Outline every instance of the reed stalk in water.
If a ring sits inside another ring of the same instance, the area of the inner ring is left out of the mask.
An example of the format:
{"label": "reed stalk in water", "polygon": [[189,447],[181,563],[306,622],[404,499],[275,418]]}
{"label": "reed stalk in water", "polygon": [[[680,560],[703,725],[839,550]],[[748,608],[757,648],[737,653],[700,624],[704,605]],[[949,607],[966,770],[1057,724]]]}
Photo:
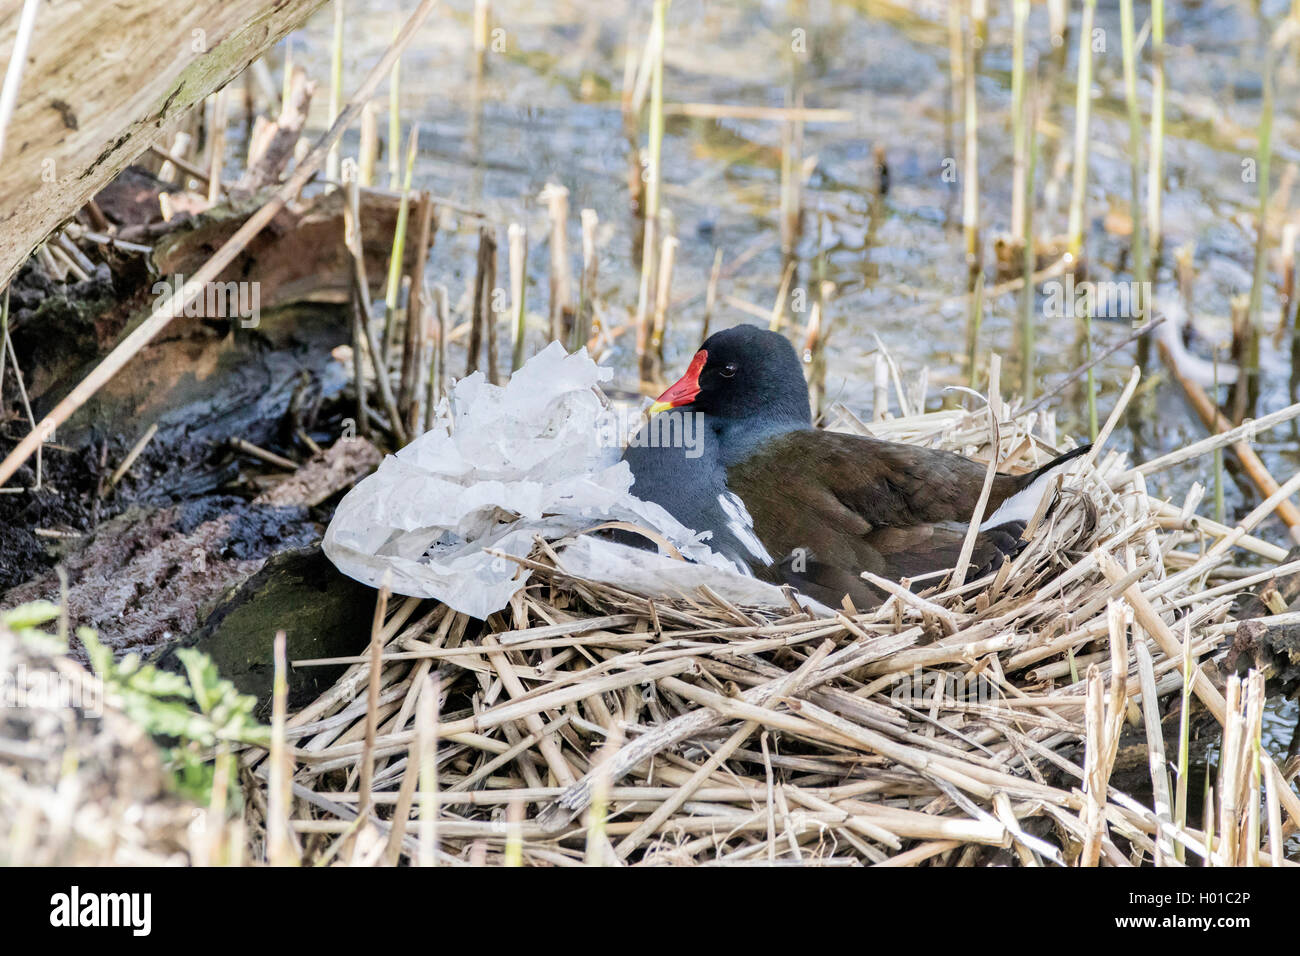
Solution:
{"label": "reed stalk in water", "polygon": [[[779,228],[783,263],[790,263],[794,259],[801,238],[804,124],[799,115],[782,125],[781,168],[779,203]],[[787,105],[792,107],[797,114],[802,114],[803,100],[801,91],[795,98],[787,97]]]}
{"label": "reed stalk in water", "polygon": [[1160,262],[1162,244],[1162,203],[1164,164],[1165,36],[1164,25],[1164,0],[1151,0],[1151,35],[1153,64],[1150,144],[1147,187],[1148,223],[1152,263]]}
{"label": "reed stalk in water", "polygon": [[[333,123],[342,107],[343,51],[343,41],[345,21],[345,11],[344,0],[334,0],[333,19],[333,36],[331,54],[331,81],[329,99],[329,122]],[[339,182],[340,158],[340,144],[335,140],[327,156],[325,178],[331,185]]]}
{"label": "reed stalk in water", "polygon": [[667,0],[655,0],[650,41],[650,59],[651,65],[648,163],[646,185],[645,219],[640,282],[637,313],[637,345],[641,380],[648,380],[651,368],[650,350],[653,281],[657,274],[656,264],[660,207],[661,161],[663,130],[663,59]]}
{"label": "reed stalk in water", "polygon": [[704,312],[702,323],[701,340],[708,339],[712,316],[716,301],[718,284],[720,277],[723,259],[723,253],[722,248],[718,246],[715,250],[714,258],[706,290]]}
{"label": "reed stalk in water", "polygon": [[1072,192],[1069,208],[1067,240],[1067,254],[1076,269],[1083,253],[1084,218],[1086,208],[1088,173],[1090,115],[1092,81],[1092,35],[1097,0],[1085,0],[1082,11],[1079,31],[1078,63]]}
{"label": "reed stalk in water", "polygon": [[587,345],[593,333],[598,272],[598,258],[596,246],[596,237],[599,221],[595,209],[582,209],[580,216],[582,239],[583,268],[580,285],[580,300],[576,315],[570,345],[570,351],[575,351]]}
{"label": "reed stalk in water", "polygon": [[[1023,260],[1024,284],[1022,289],[1021,320],[1021,389],[1024,400],[1032,399],[1034,387],[1034,321],[1035,285],[1033,278],[1035,259],[1035,247],[1033,233],[1033,209],[1036,168],[1038,159],[1037,114],[1037,87],[1024,101],[1025,116],[1022,122],[1027,158],[1024,178],[1023,213]],[[1017,0],[1026,4],[1028,0]]]}
{"label": "reed stalk in water", "polygon": [[963,199],[962,217],[965,252],[971,289],[981,268],[979,249],[979,181],[978,158],[978,107],[976,98],[975,5],[979,0],[971,0],[970,12],[971,20],[970,42],[965,46],[969,56],[964,65],[964,109],[965,123],[964,146]]}
{"label": "reed stalk in water", "polygon": [[497,242],[494,229],[487,224],[480,226],[472,311],[472,320],[468,353],[467,376],[479,368],[479,353],[485,343],[487,347],[487,367],[486,372],[489,382],[496,383],[495,352],[495,317],[492,305],[493,292],[495,287]]}
{"label": "reed stalk in water", "polygon": [[949,155],[956,156],[956,146],[953,128],[963,114],[965,43],[962,27],[962,5],[958,2],[948,2],[947,7],[948,54],[950,70],[950,108],[946,125],[946,132]]}
{"label": "reed stalk in water", "polygon": [[386,308],[381,361],[386,365],[391,354],[401,289],[401,280],[410,207],[410,193],[412,186],[414,161],[418,150],[419,127],[418,123],[412,126],[409,136],[404,177],[389,262],[386,293]]}
{"label": "reed stalk in water", "polygon": [[1268,212],[1271,163],[1271,146],[1274,106],[1275,67],[1278,54],[1284,51],[1300,24],[1296,19],[1288,19],[1273,34],[1266,47],[1263,68],[1261,114],[1258,133],[1257,161],[1258,227],[1253,278],[1249,301],[1248,312],[1253,334],[1247,364],[1242,370],[1251,382],[1250,393],[1252,400],[1258,389],[1259,363],[1259,346],[1263,287],[1266,280],[1266,260],[1268,252],[1268,238],[1267,217]]}
{"label": "reed stalk in water", "polygon": [[361,187],[369,188],[373,186],[375,165],[378,153],[378,120],[375,106],[371,101],[363,105],[360,120],[360,136],[358,154],[358,180]]}
{"label": "reed stalk in water", "polygon": [[432,362],[428,378],[428,392],[425,411],[425,430],[431,428],[436,418],[436,411],[439,398],[446,387],[446,339],[448,323],[448,294],[445,284],[436,284],[433,288],[433,303],[435,326]]}
{"label": "reed stalk in water", "polygon": [[540,197],[546,202],[550,227],[550,271],[549,275],[550,301],[550,339],[564,343],[567,339],[567,324],[572,317],[571,280],[567,241],[568,203],[568,188],[549,182]]}
{"label": "reed stalk in water", "polygon": [[1026,154],[1024,98],[1025,82],[1025,39],[1026,25],[1029,13],[1029,0],[1014,0],[1012,85],[1013,167],[1011,234],[1017,236],[1024,234],[1025,200],[1025,176]]}
{"label": "reed stalk in water", "polygon": [[521,368],[525,360],[526,312],[525,293],[527,246],[526,230],[524,226],[518,223],[511,223],[508,229],[510,287],[511,291],[512,337],[512,372]]}
{"label": "reed stalk in water", "polygon": [[[1137,53],[1135,43],[1133,0],[1121,0],[1121,36],[1123,51],[1123,72],[1125,84],[1125,95],[1130,133],[1129,140],[1131,192],[1130,209],[1132,224],[1131,252],[1133,277],[1138,289],[1136,313],[1132,316],[1135,325],[1145,322],[1149,305],[1146,301],[1147,266],[1144,244],[1144,229],[1141,196],[1141,119],[1137,89]],[[1149,337],[1143,337],[1138,344],[1139,365],[1145,367],[1150,350]]]}
{"label": "reed stalk in water", "polygon": [[651,343],[654,361],[657,369],[662,367],[663,348],[667,330],[669,300],[676,255],[680,240],[672,236],[664,236],[659,260],[652,339]]}
{"label": "reed stalk in water", "polygon": [[973,290],[969,298],[970,308],[968,319],[967,350],[968,386],[973,389],[977,386],[977,368],[978,346],[983,317],[984,295],[984,274],[982,270],[976,276]]}
{"label": "reed stalk in water", "polygon": [[[401,61],[399,56],[393,64],[390,76],[389,93],[389,124],[388,161],[390,178],[389,189],[395,191],[399,188],[400,181],[399,148],[401,127],[400,116],[400,83]],[[395,12],[393,35],[395,39],[402,26],[400,6]]]}

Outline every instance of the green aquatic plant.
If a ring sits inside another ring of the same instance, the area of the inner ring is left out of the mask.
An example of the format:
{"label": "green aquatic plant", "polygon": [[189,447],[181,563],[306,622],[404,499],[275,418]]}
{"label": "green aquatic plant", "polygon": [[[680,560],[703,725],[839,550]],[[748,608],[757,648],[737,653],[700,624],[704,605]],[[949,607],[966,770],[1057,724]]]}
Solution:
{"label": "green aquatic plant", "polygon": [[[185,673],[170,672],[145,661],[134,652],[117,661],[92,628],[81,627],[75,632],[85,647],[95,676],[103,683],[104,696],[157,741],[177,793],[201,803],[209,803],[216,767],[216,750],[238,743],[269,747],[270,731],[254,717],[257,698],[241,693],[230,680],[221,677],[210,656],[191,648],[176,651]],[[60,617],[60,606],[48,601],[34,601],[0,614],[0,624],[29,646],[51,654],[66,653],[66,642],[42,627]],[[233,799],[239,799],[233,775],[227,775]]]}

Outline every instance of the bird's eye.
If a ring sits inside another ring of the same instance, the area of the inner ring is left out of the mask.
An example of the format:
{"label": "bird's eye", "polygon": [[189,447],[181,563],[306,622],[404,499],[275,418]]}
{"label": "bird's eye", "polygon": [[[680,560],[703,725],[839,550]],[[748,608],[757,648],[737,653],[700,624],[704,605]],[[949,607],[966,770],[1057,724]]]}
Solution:
{"label": "bird's eye", "polygon": [[738,368],[737,363],[727,363],[719,372],[720,375],[725,378],[733,378]]}

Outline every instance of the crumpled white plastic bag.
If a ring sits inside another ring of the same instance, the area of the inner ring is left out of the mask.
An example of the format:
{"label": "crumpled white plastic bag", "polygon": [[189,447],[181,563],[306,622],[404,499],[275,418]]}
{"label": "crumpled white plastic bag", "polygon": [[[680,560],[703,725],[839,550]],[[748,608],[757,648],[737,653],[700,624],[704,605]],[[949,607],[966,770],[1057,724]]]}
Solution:
{"label": "crumpled white plastic bag", "polygon": [[559,552],[562,568],[575,576],[609,583],[644,595],[671,597],[694,593],[701,583],[735,603],[787,606],[782,590],[742,574],[662,508],[630,495],[631,473],[621,456],[618,414],[605,408],[593,387],[612,378],[612,371],[595,365],[584,349],[571,355],[554,342],[515,372],[505,386],[490,385],[479,371],[457,383],[439,409],[435,427],[393,455],[345,496],[325,533],[322,549],[343,574],[378,588],[386,581],[395,593],[441,600],[456,610],[480,619],[505,607],[526,582],[530,572],[488,550],[524,558],[538,536],[553,542],[604,521],[629,521],[658,531],[697,565],[584,535]]}

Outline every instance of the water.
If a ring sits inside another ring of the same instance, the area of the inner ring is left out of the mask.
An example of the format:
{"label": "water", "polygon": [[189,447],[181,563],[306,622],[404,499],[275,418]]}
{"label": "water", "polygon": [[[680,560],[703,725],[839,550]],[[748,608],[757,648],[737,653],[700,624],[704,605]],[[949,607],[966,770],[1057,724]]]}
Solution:
{"label": "water", "polygon": [[[676,0],[669,10],[665,58],[665,102],[786,106],[801,90],[804,106],[849,111],[848,122],[806,124],[803,154],[817,161],[804,190],[805,223],[795,287],[805,286],[819,253],[837,290],[829,308],[828,396],[868,413],[877,337],[912,380],[923,365],[930,369],[928,408],[942,404],[941,386],[964,382],[967,274],[960,223],[961,188],[944,169],[961,169],[961,121],[952,112],[946,3]],[[628,36],[639,50],[649,28],[649,4],[620,0],[492,4],[492,45],[478,74],[472,50],[472,2],[442,3],[402,61],[401,108],[404,124],[421,123],[416,184],[529,229],[529,308],[543,314],[547,299],[546,217],[537,195],[548,181],[570,189],[570,252],[579,256],[578,210],[591,207],[600,214],[600,312],[607,327],[626,323],[636,308],[639,268],[627,188],[628,150],[620,104]],[[1251,289],[1258,187],[1247,174],[1256,150],[1264,43],[1290,2],[1258,3],[1171,3],[1167,19],[1165,261],[1155,276],[1157,296],[1173,292],[1172,250],[1194,243],[1194,321],[1209,341],[1228,340],[1230,300]],[[668,370],[680,369],[699,342],[706,286],[716,247],[725,254],[714,328],[754,319],[736,300],[770,310],[783,274],[778,223],[782,125],[771,121],[668,115],[663,149],[663,202],[679,241],[667,351]],[[1131,195],[1117,4],[1099,4],[1090,161],[1088,250],[1093,279],[1128,281],[1127,237],[1111,234]],[[1043,237],[1064,233],[1070,192],[1077,43],[1077,4],[1064,48],[1051,46],[1045,5],[1035,4],[1029,22],[1030,69],[1036,61],[1043,104],[1035,227]],[[980,197],[986,267],[992,270],[994,235],[1008,230],[1011,205],[1011,3],[994,3],[978,73]],[[1158,371],[1111,442],[1143,460],[1205,436],[1178,388]],[[390,0],[349,0],[344,87],[350,91],[384,51],[399,5]],[[475,221],[444,212],[428,275],[449,286],[453,307],[470,299],[476,238]],[[1286,167],[1300,159],[1300,116],[1293,104],[1298,60],[1289,55],[1278,65],[1272,188],[1286,188]],[[1044,388],[1083,360],[1083,345],[1076,322],[1038,315],[1034,367]],[[332,15],[326,8],[292,37],[296,62],[309,64],[320,86],[311,112],[313,131],[325,128]],[[1010,363],[1003,383],[1015,381],[1017,294],[987,300],[980,350],[998,349]],[[1287,331],[1279,349],[1264,341],[1260,413],[1284,406],[1293,392]],[[1300,432],[1290,425],[1263,437],[1258,451],[1276,477],[1300,468]],[[1131,346],[1097,368],[1098,408],[1103,417],[1113,405],[1134,361]],[[1157,476],[1152,491],[1180,499],[1194,480],[1211,483],[1210,461],[1203,458]],[[1081,435],[1087,428],[1081,384],[1052,401],[1063,434]],[[1270,748],[1284,749],[1298,709],[1293,701],[1269,716]],[[637,388],[629,335],[608,359],[629,392]],[[1097,321],[1094,333],[1097,352],[1129,335],[1127,323]],[[1274,269],[1262,297],[1262,319],[1272,329],[1281,316]],[[1256,503],[1229,482],[1226,496],[1229,521]],[[882,150],[889,170],[889,192],[879,196],[876,150]],[[1285,530],[1273,519],[1259,534],[1286,544]],[[381,137],[387,135],[387,96],[378,96]],[[1149,73],[1144,68],[1139,97],[1150,103]],[[355,132],[345,140],[345,155],[357,152]],[[1137,4],[1139,28],[1149,11]]]}

